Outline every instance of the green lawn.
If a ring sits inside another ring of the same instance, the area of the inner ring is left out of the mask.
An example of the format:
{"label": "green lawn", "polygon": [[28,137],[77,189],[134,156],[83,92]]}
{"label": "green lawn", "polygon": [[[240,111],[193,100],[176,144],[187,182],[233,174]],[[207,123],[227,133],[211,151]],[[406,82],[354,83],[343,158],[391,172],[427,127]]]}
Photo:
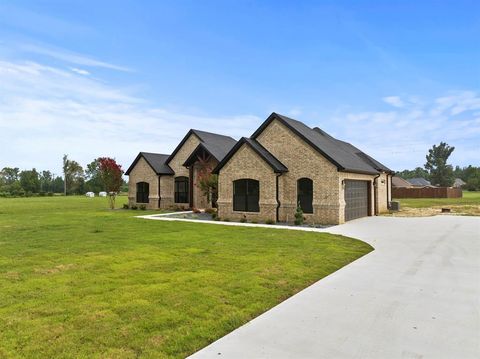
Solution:
{"label": "green lawn", "polygon": [[420,198],[402,199],[398,199],[402,207],[421,208],[436,206],[459,205],[459,206],[480,205],[480,192],[475,192],[463,191],[463,198]]}
{"label": "green lawn", "polygon": [[149,212],[123,210],[107,211],[105,198],[62,197],[20,199],[0,199],[0,358],[137,358],[184,357],[210,343],[304,288],[372,250],[369,245],[357,240],[326,234],[257,228],[239,228],[216,225],[145,220],[132,217]]}

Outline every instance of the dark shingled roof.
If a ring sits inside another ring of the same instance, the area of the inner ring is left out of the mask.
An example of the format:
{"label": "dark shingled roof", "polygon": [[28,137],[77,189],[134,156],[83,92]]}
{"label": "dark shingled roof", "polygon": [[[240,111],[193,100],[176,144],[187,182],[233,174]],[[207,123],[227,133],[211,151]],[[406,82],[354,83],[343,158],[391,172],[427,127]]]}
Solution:
{"label": "dark shingled roof", "polygon": [[135,166],[142,156],[145,160],[155,172],[158,175],[173,175],[174,171],[166,164],[166,160],[168,159],[169,155],[165,154],[161,154],[144,152],[140,152],[134,161],[124,174],[128,175]]}
{"label": "dark shingled roof", "polygon": [[255,140],[250,138],[242,137],[230,151],[217,166],[212,172],[218,174],[220,170],[240,148],[244,144],[249,146],[273,169],[275,173],[281,173],[289,171],[285,165],[284,165],[258,142]]}
{"label": "dark shingled roof", "polygon": [[431,182],[423,178],[411,178],[413,179],[408,179],[406,180],[414,186],[431,186]]}
{"label": "dark shingled roof", "polygon": [[191,129],[186,135],[180,143],[168,158],[166,162],[168,164],[173,158],[190,136],[192,134],[196,135],[202,143],[207,151],[220,162],[236,143],[236,140],[231,137],[199,130]]}
{"label": "dark shingled roof", "polygon": [[338,169],[342,171],[372,174],[378,174],[379,171],[392,172],[391,170],[349,143],[338,140],[328,134],[322,130],[318,128],[313,129],[301,122],[273,112],[267,119],[254,133],[251,137],[254,139],[259,136],[262,131],[274,120],[278,120],[295,133],[319,152],[331,162],[336,165]]}

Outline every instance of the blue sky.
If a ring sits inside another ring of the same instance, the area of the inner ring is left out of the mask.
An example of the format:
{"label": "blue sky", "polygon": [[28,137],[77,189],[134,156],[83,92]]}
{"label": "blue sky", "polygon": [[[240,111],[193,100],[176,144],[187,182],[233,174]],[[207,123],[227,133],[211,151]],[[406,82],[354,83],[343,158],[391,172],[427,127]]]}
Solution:
{"label": "blue sky", "polygon": [[428,147],[443,140],[456,147],[450,162],[460,165],[480,165],[480,3],[475,1],[171,1],[0,1],[0,166],[60,170],[61,156],[66,153],[84,165],[100,155],[114,156],[126,167],[139,151],[169,153],[190,127],[230,134],[234,137],[249,136],[272,111],[291,116],[313,126],[318,126],[337,137],[351,142],[396,170],[423,165]]}

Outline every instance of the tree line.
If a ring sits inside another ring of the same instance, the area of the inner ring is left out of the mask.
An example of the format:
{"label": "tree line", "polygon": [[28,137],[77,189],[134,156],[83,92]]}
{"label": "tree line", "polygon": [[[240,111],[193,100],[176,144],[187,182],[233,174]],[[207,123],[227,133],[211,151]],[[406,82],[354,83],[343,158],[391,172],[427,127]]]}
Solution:
{"label": "tree line", "polygon": [[[85,169],[76,161],[68,158],[68,155],[63,155],[62,175],[57,175],[48,170],[38,171],[34,168],[30,170],[21,170],[17,167],[4,167],[0,172],[0,197],[15,197],[41,195],[39,196],[58,194],[70,195],[83,194],[87,192],[92,192],[97,193],[103,191],[109,192],[105,176],[101,177],[106,166],[112,166],[117,164],[113,159],[105,158],[97,158],[87,165]],[[125,181],[121,179],[120,191],[127,191],[127,185]],[[121,167],[117,165],[120,170],[121,172]]]}
{"label": "tree line", "polygon": [[430,181],[434,185],[445,187],[452,186],[456,178],[460,178],[466,183],[463,187],[464,189],[472,191],[480,191],[480,167],[476,167],[471,165],[465,167],[455,166],[455,168],[447,163],[448,159],[454,150],[456,148],[442,142],[438,145],[433,145],[426,156],[426,162],[423,168],[421,167],[417,167],[411,171],[407,169],[396,173],[397,176],[405,179],[420,178],[424,178]]}

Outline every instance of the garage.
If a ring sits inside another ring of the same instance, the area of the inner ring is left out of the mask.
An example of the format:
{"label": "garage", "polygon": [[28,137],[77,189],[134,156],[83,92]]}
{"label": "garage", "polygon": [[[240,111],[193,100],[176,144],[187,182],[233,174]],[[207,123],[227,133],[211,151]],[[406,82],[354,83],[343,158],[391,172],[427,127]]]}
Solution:
{"label": "garage", "polygon": [[345,209],[345,221],[353,220],[354,219],[364,217],[369,215],[369,181],[349,180],[345,180],[345,200],[346,204]]}

